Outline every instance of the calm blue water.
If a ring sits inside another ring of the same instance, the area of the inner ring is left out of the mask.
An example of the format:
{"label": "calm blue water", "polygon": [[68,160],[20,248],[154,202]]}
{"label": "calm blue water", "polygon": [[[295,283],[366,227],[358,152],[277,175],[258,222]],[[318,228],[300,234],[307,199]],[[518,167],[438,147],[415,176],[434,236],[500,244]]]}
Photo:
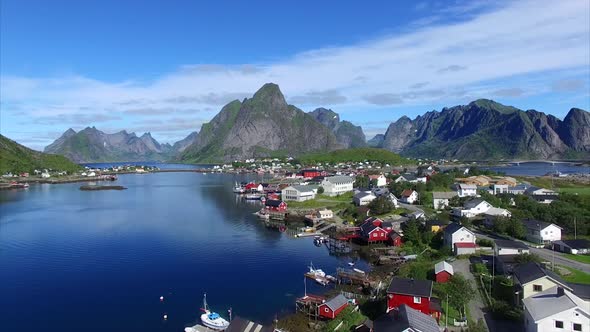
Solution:
{"label": "calm blue water", "polygon": [[[142,175],[122,175],[116,183],[128,187],[125,191],[82,192],[77,189],[84,183],[52,185],[33,185],[27,190],[0,192],[0,331],[182,331],[183,327],[197,321],[203,293],[207,292],[210,306],[224,315],[231,305],[235,314],[263,322],[271,321],[275,315],[294,310],[294,298],[303,294],[303,274],[310,261],[328,272],[334,272],[337,266],[345,266],[349,259],[330,256],[326,249],[314,247],[310,239],[295,239],[266,227],[251,214],[261,206],[240,200],[231,191],[233,183],[247,178],[232,175],[187,173],[159,173]],[[321,287],[308,282],[308,291],[317,291]],[[161,319],[165,312],[170,317],[166,322]],[[163,304],[158,300],[161,295],[166,296]]]}
{"label": "calm blue water", "polygon": [[537,176],[544,175],[550,172],[558,171],[565,174],[581,173],[590,174],[590,167],[575,166],[574,164],[566,163],[557,163],[553,165],[551,163],[533,162],[526,162],[519,165],[500,166],[490,167],[482,167],[482,169],[486,169],[505,173],[506,175]]}

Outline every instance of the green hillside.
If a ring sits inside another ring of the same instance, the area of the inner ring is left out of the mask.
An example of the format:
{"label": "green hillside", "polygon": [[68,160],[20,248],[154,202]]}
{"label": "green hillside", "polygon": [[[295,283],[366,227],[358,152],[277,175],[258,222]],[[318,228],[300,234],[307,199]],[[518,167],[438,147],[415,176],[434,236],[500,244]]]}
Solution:
{"label": "green hillside", "polygon": [[0,134],[0,174],[4,174],[8,172],[16,173],[23,172],[32,172],[36,169],[51,169],[61,171],[73,172],[81,169],[82,167],[72,162],[66,158],[60,155],[48,154],[32,150],[13,141]]}
{"label": "green hillside", "polygon": [[402,165],[410,165],[416,163],[395,153],[383,149],[373,148],[355,148],[351,149],[343,149],[325,153],[318,153],[306,154],[296,159],[305,164],[310,164],[319,162],[326,163],[355,162],[374,161],[378,161],[384,164],[390,164],[391,166]]}

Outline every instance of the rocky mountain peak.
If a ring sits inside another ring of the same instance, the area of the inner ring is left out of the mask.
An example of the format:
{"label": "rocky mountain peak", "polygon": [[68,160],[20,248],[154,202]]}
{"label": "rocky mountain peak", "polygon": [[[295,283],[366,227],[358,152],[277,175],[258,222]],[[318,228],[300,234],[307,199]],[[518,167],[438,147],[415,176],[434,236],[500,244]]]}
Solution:
{"label": "rocky mountain peak", "polygon": [[317,120],[329,128],[335,131],[340,122],[340,118],[338,114],[332,110],[321,107],[316,109],[308,114],[312,115]]}
{"label": "rocky mountain peak", "polygon": [[257,91],[249,101],[254,103],[260,108],[264,110],[270,110],[270,111],[286,109],[288,105],[287,104],[285,98],[280,89],[278,85],[273,83],[266,83]]}

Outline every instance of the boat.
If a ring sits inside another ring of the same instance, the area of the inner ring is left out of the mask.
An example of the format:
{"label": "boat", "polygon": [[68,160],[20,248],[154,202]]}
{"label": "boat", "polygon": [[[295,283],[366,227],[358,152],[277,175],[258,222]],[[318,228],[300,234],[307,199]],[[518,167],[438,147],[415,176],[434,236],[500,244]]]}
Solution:
{"label": "boat", "polygon": [[313,264],[310,264],[309,269],[309,270],[308,274],[314,276],[314,277],[318,277],[325,278],[326,276],[325,272],[323,270],[319,269],[315,269],[313,266]]}
{"label": "boat", "polygon": [[353,262],[349,262],[348,265],[352,267],[353,266],[356,264]]}
{"label": "boat", "polygon": [[11,188],[29,188],[29,184],[27,183],[21,183],[15,182],[11,182],[10,185]]}
{"label": "boat", "polygon": [[260,200],[262,196],[263,195],[257,194],[246,194],[245,197],[245,199],[250,200]]}
{"label": "boat", "polygon": [[329,281],[327,279],[323,278],[315,278],[314,280],[319,284],[323,286],[325,286],[329,284]]}
{"label": "boat", "polygon": [[221,331],[226,330],[230,323],[219,315],[218,313],[210,311],[207,304],[206,299],[206,294],[205,292],[203,302],[203,307],[201,310],[204,312],[201,316],[201,321],[203,325],[209,328]]}
{"label": "boat", "polygon": [[243,194],[245,191],[245,189],[240,185],[236,182],[234,188],[233,187],[233,192],[237,194]]}
{"label": "boat", "polygon": [[355,268],[353,270],[358,273],[363,274],[365,274],[365,271]]}

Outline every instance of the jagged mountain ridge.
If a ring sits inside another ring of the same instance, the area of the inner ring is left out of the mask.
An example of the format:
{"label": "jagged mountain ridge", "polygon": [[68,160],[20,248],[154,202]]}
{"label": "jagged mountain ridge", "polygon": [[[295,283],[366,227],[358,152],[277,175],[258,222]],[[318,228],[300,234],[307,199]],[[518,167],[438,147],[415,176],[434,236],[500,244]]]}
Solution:
{"label": "jagged mountain ridge", "polygon": [[562,121],[555,117],[533,110],[524,111],[489,100],[481,99],[466,105],[444,108],[441,112],[431,111],[412,120],[405,116],[390,124],[384,137],[382,145],[385,149],[413,157],[473,159],[483,160],[520,158],[525,159],[584,157],[590,156],[590,113],[579,109],[572,109]]}
{"label": "jagged mountain ridge", "polygon": [[303,153],[335,150],[343,147],[338,141],[335,134],[328,128],[319,122],[311,115],[287,103],[277,84],[268,83],[263,86],[250,98],[246,98],[241,102],[236,100],[229,103],[208,123],[203,125],[195,141],[181,154],[180,159],[184,161],[200,162],[225,161],[255,157],[278,155],[298,155]]}
{"label": "jagged mountain ridge", "polygon": [[318,108],[308,114],[312,115],[315,119],[330,129],[336,136],[338,143],[339,143],[346,148],[353,148],[366,147],[367,145],[365,134],[360,126],[356,126],[348,121],[340,121],[340,115],[330,109],[322,108]]}

